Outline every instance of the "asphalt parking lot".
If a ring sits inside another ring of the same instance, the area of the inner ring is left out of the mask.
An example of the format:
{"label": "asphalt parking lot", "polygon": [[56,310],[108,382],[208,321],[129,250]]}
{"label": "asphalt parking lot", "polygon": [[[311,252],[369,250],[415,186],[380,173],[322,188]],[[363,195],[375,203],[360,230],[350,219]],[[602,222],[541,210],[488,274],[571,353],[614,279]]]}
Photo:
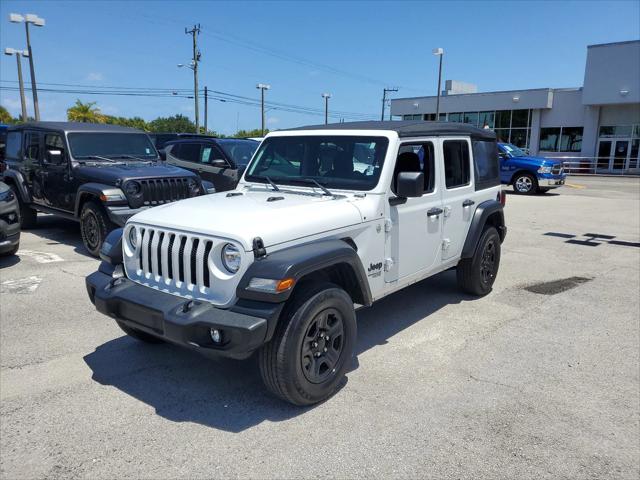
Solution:
{"label": "asphalt parking lot", "polygon": [[505,215],[509,230],[494,292],[479,300],[458,293],[451,271],[429,279],[359,312],[357,356],[343,388],[325,404],[300,410],[270,397],[262,386],[255,361],[212,361],[170,345],[144,345],[124,336],[113,321],[97,313],[86,296],[83,277],[97,268],[98,261],[84,254],[76,224],[52,217],[41,217],[39,229],[23,233],[20,256],[0,261],[0,473],[3,478],[168,478],[172,477],[349,478],[391,477],[396,478],[637,478],[640,471],[640,179],[572,177],[563,189],[536,198],[508,195]]}

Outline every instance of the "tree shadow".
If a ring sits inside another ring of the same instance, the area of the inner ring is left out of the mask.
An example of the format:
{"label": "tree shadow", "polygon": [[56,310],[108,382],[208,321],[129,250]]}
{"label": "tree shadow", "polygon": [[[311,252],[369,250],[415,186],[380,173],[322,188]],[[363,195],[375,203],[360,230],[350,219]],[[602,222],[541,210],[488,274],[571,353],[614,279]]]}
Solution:
{"label": "tree shadow", "polygon": [[93,258],[87,251],[83,244],[81,236],[78,222],[65,218],[50,214],[39,214],[36,227],[25,231],[38,236],[46,240],[46,245],[66,244],[73,247],[75,252],[86,257]]}
{"label": "tree shadow", "polygon": [[[262,385],[255,356],[245,361],[206,358],[196,353],[169,344],[153,345],[143,344],[123,335],[98,347],[94,352],[85,356],[84,360],[93,372],[92,379],[103,385],[112,386],[154,408],[158,415],[175,422],[192,422],[231,432],[239,432],[266,421],[275,422],[289,419],[302,414],[315,407],[295,407],[271,396]],[[359,368],[357,356],[373,347],[387,343],[390,338],[419,321],[429,321],[429,316],[444,306],[473,298],[460,293],[456,285],[454,272],[446,272],[413,285],[378,302],[374,306],[358,311],[358,338],[354,360],[349,371]]]}

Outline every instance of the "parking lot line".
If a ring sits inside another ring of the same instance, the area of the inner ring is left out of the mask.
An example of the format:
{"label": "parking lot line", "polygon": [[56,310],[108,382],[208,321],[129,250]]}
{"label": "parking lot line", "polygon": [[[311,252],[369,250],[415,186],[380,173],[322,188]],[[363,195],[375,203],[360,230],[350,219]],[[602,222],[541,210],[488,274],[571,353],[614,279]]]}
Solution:
{"label": "parking lot line", "polygon": [[565,187],[566,186],[573,188],[579,189],[583,189],[588,188],[584,185],[568,183],[565,183]]}

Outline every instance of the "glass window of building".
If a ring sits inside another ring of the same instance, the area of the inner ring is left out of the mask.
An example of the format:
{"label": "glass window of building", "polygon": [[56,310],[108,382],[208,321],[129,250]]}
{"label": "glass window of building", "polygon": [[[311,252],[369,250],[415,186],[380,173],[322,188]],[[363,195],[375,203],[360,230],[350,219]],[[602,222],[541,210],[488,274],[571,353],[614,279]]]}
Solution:
{"label": "glass window of building", "polygon": [[529,128],[529,109],[523,109],[521,110],[513,110],[512,113],[511,128]]}
{"label": "glass window of building", "polygon": [[508,110],[504,111],[495,111],[495,125],[496,129],[505,128],[510,128],[511,124],[511,111]]}
{"label": "glass window of building", "polygon": [[583,127],[562,127],[561,130],[558,151],[563,152],[580,152],[582,147]]}
{"label": "glass window of building", "polygon": [[558,142],[560,135],[560,127],[555,127],[551,128],[540,128],[540,137],[539,150],[544,151],[556,151],[558,146]]}
{"label": "glass window of building", "polygon": [[492,129],[494,128],[495,124],[495,112],[493,111],[488,111],[486,112],[479,112],[478,126],[482,128],[486,125],[487,126]]}
{"label": "glass window of building", "polygon": [[529,129],[522,128],[520,129],[510,129],[510,143],[520,148],[528,148],[528,135]]}
{"label": "glass window of building", "polygon": [[498,141],[501,142],[505,143],[509,143],[509,133],[510,133],[509,129],[495,129],[496,136]]}
{"label": "glass window of building", "polygon": [[463,114],[461,113],[449,113],[448,116],[448,121],[451,122],[462,122],[463,116]]}
{"label": "glass window of building", "polygon": [[463,118],[463,123],[472,124],[470,125],[477,126],[478,124],[478,112],[465,112]]}

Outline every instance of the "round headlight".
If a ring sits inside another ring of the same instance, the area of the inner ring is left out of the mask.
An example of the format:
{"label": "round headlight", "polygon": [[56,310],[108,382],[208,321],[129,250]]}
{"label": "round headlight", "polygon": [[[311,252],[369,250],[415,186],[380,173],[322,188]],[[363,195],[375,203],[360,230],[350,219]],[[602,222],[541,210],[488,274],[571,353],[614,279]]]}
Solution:
{"label": "round headlight", "polygon": [[241,256],[240,251],[235,245],[228,243],[222,249],[221,255],[223,264],[226,269],[231,273],[235,273],[239,270],[241,261]]}
{"label": "round headlight", "polygon": [[200,188],[200,186],[198,182],[195,178],[189,178],[187,183],[190,195],[191,196],[197,196],[201,193]]}
{"label": "round headlight", "polygon": [[129,231],[128,236],[129,244],[134,251],[137,247],[137,231],[135,227],[131,227]]}
{"label": "round headlight", "polygon": [[127,195],[127,196],[131,196],[133,197],[138,196],[141,192],[141,186],[138,182],[134,181],[127,181],[124,186],[124,190]]}

